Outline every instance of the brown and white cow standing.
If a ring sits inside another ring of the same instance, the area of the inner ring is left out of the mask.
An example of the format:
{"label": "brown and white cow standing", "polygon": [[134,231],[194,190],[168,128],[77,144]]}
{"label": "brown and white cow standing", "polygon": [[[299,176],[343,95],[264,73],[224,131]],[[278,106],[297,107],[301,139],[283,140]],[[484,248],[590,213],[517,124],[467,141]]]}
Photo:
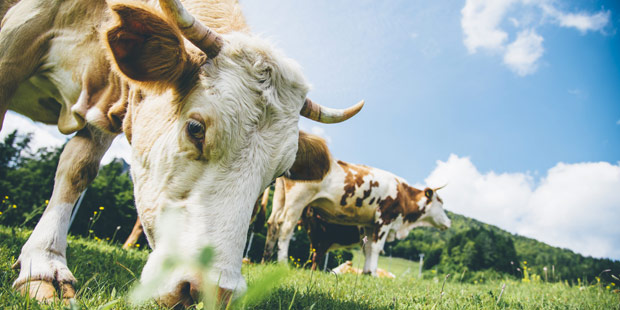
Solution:
{"label": "brown and white cow standing", "polygon": [[[132,146],[131,170],[137,209],[152,251],[142,273],[142,279],[147,281],[158,274],[169,255],[181,253],[186,257],[196,256],[201,248],[212,245],[216,252],[212,276],[227,297],[233,289],[244,290],[245,282],[241,274],[241,259],[252,207],[259,193],[276,177],[285,173],[304,149],[297,147],[308,143],[298,136],[299,114],[325,123],[342,121],[358,112],[363,103],[342,111],[323,108],[307,99],[308,86],[297,64],[263,40],[249,33],[238,4],[233,0],[186,0],[187,12],[178,0],[110,2],[103,0],[7,0],[0,2],[2,11],[11,6],[4,15],[0,27],[0,125],[8,108],[42,123],[55,124],[65,134],[75,133],[63,151],[57,169],[53,193],[45,212],[23,248],[16,265],[22,269],[13,287],[40,300],[48,300],[61,293],[65,299],[73,297],[76,280],[66,264],[67,232],[71,210],[79,195],[95,177],[101,159],[115,136],[123,131]],[[158,301],[166,305],[191,305],[200,282],[195,271],[179,268],[157,288]],[[170,212],[179,215],[175,233],[166,232],[161,228],[162,214]]]}
{"label": "brown and white cow standing", "polygon": [[376,275],[378,256],[387,240],[401,239],[406,237],[412,228],[422,226],[431,226],[443,229],[449,228],[451,223],[443,209],[443,203],[435,189],[428,188],[420,190],[408,185],[405,180],[387,171],[362,165],[352,164],[333,159],[323,140],[315,136],[314,139],[323,142],[315,144],[313,164],[305,169],[297,168],[304,173],[292,173],[286,177],[279,178],[276,183],[272,212],[268,222],[269,226],[265,249],[264,257],[271,257],[277,239],[278,245],[278,261],[286,261],[288,254],[288,246],[293,233],[293,229],[307,206],[311,206],[323,221],[336,224],[362,226],[367,242],[362,246],[366,258],[364,272]]}

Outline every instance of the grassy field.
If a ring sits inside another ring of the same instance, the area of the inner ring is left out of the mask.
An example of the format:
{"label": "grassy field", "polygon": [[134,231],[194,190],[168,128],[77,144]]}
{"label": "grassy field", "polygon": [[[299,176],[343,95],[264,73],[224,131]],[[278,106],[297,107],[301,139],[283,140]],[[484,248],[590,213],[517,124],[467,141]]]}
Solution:
{"label": "grassy field", "polygon": [[[371,278],[366,276],[344,275],[337,276],[327,273],[295,269],[284,270],[276,265],[254,265],[244,266],[243,273],[250,286],[249,294],[259,295],[258,298],[242,299],[234,305],[232,309],[620,309],[620,295],[612,289],[595,283],[573,286],[562,283],[546,283],[539,281],[525,282],[514,280],[491,281],[484,283],[463,283],[458,280],[458,276],[449,278],[426,271],[423,280],[417,277],[419,264],[401,259],[382,257],[379,266],[398,275],[395,280]],[[0,227],[0,309],[158,309],[162,309],[152,302],[140,306],[132,305],[127,301],[128,292],[135,282],[148,255],[148,250],[135,250],[125,251],[106,242],[70,237],[68,253],[69,267],[78,279],[76,304],[68,308],[59,304],[41,305],[11,290],[11,284],[18,274],[11,267],[30,231]],[[362,267],[361,254],[357,252],[354,259],[354,266]],[[277,273],[284,274],[274,283],[268,281]],[[505,289],[501,294],[504,283]]]}

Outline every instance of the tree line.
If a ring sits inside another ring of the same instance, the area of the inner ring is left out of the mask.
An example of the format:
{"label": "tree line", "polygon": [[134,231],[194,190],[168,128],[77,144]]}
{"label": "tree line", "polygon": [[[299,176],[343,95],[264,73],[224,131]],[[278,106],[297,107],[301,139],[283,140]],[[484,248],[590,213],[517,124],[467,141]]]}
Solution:
{"label": "tree line", "polygon": [[[424,254],[424,269],[447,273],[464,280],[482,281],[488,278],[506,277],[523,278],[536,276],[540,279],[550,281],[567,281],[574,284],[596,281],[620,283],[611,276],[620,274],[620,261],[582,256],[567,249],[556,248],[529,238],[512,234],[498,228],[460,215],[449,212],[453,227],[443,232],[433,228],[416,228],[403,240],[387,243],[383,255],[405,258],[416,261]],[[30,134],[21,134],[16,131],[9,134],[0,144],[0,225],[33,228],[42,214],[51,195],[57,163],[64,146],[43,148],[35,150],[30,148],[32,138]],[[86,191],[70,229],[71,234],[91,237],[97,240],[122,243],[130,233],[136,218],[136,213],[133,197],[133,187],[126,163],[122,160],[116,160],[100,168],[98,175]],[[310,257],[309,240],[301,225],[295,232],[289,251],[291,263],[300,266],[306,265]],[[251,247],[247,253],[252,261],[261,261],[265,241],[266,225],[253,230]],[[353,256],[349,250],[331,252],[327,267],[332,268]],[[145,247],[143,239],[137,243]]]}

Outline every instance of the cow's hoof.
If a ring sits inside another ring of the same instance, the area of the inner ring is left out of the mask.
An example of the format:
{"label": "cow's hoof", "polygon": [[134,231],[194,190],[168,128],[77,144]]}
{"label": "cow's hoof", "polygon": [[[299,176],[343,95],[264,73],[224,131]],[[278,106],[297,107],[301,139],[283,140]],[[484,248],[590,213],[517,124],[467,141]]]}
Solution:
{"label": "cow's hoof", "polygon": [[59,283],[57,287],[51,282],[43,280],[35,280],[31,281],[28,281],[14,288],[21,293],[44,303],[51,303],[62,298],[63,304],[67,305],[69,304],[69,300],[75,297],[75,290],[72,284],[68,283]]}

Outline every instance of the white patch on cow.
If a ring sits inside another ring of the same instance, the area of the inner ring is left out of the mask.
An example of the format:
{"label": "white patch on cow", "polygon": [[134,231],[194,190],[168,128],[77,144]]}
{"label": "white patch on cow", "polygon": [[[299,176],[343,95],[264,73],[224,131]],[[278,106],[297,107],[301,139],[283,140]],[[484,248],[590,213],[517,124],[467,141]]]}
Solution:
{"label": "white patch on cow", "polygon": [[[107,117],[99,108],[95,106],[87,110],[85,117],[88,123],[97,124],[101,123],[103,121],[107,122]],[[78,113],[80,112],[75,112]]]}
{"label": "white patch on cow", "polygon": [[418,206],[420,211],[424,212],[424,210],[426,206],[427,200],[428,200],[426,196],[423,196],[417,203]]}
{"label": "white patch on cow", "polygon": [[36,226],[28,240],[22,249],[19,260],[21,266],[19,276],[14,282],[14,286],[19,285],[31,279],[39,279],[52,282],[54,281],[74,283],[77,281],[67,267],[65,252],[67,245],[67,233],[73,204],[67,203],[60,203],[51,208],[48,208]]}
{"label": "white patch on cow", "polygon": [[382,213],[380,209],[378,207],[375,212],[375,223],[378,225],[383,225],[384,222],[382,218],[381,217]]}

